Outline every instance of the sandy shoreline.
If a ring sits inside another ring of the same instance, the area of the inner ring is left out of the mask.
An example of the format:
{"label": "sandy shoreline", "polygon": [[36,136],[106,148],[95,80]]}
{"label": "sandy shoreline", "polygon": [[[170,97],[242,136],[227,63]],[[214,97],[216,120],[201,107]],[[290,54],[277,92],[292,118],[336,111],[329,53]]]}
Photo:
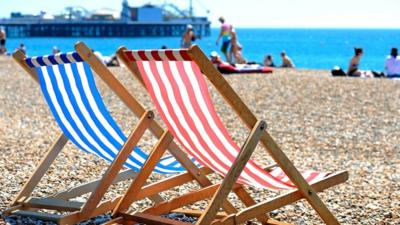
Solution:
{"label": "sandy shoreline", "polygon": [[[226,77],[233,87],[260,119],[264,119],[268,124],[268,130],[287,155],[298,168],[326,171],[349,170],[350,180],[319,195],[343,224],[400,224],[400,81],[381,79],[331,78],[327,70],[305,70],[277,69],[270,75],[255,74],[249,75],[231,75]],[[26,180],[51,143],[60,131],[42,97],[38,86],[18,65],[8,58],[0,57],[0,172],[0,211],[4,210]],[[44,196],[99,176],[105,168],[105,163],[95,157],[83,154],[70,143],[57,160],[57,166],[52,168],[36,192],[36,196]],[[321,220],[304,200],[273,212],[276,219],[299,224],[320,224]],[[126,135],[137,121],[124,105],[101,82],[97,82],[107,105]],[[232,135],[237,143],[243,143],[248,132],[213,89],[212,96],[219,112]],[[113,72],[140,101],[149,108],[154,109],[145,91],[124,68],[112,68]],[[272,161],[263,149],[259,147],[254,158],[264,166]],[[250,188],[256,198],[263,199],[270,198],[278,194],[256,189]],[[155,139],[148,134],[140,144],[146,151],[154,144]],[[114,187],[109,197],[123,192],[126,187],[126,183]],[[149,202],[143,201],[133,205],[134,209],[143,207]],[[192,184],[182,189],[172,190],[169,194],[184,192]],[[198,207],[205,205],[199,202]]]}

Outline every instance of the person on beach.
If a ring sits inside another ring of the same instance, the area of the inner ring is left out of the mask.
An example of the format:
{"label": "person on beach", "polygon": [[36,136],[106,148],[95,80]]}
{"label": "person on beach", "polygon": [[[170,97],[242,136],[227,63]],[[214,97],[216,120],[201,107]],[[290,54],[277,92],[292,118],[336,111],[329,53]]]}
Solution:
{"label": "person on beach", "polygon": [[53,46],[52,50],[52,54],[54,55],[62,52],[60,50],[57,46]]}
{"label": "person on beach", "polygon": [[231,62],[231,58],[229,56],[228,52],[229,46],[231,43],[231,35],[232,27],[230,24],[226,23],[224,17],[220,17],[218,21],[222,24],[220,29],[220,33],[216,41],[216,45],[218,45],[220,39],[222,38],[222,41],[221,52],[225,55],[226,59],[227,62]]}
{"label": "person on beach", "polygon": [[26,47],[22,42],[19,47],[16,49],[22,51],[26,56],[27,49],[26,51]]}
{"label": "person on beach", "polygon": [[187,24],[187,28],[182,37],[181,42],[181,48],[189,48],[192,44],[192,42],[196,40],[196,37],[193,30],[193,26],[189,24],[188,26]]}
{"label": "person on beach", "polygon": [[269,67],[275,67],[274,63],[273,62],[272,56],[270,55],[266,55],[264,59],[264,66]]}
{"label": "person on beach", "polygon": [[212,51],[210,55],[210,60],[216,67],[222,64],[227,63],[223,61],[216,51]]}
{"label": "person on beach", "polygon": [[6,33],[4,29],[2,27],[0,30],[0,55],[6,53],[6,46],[5,48],[6,40]]}
{"label": "person on beach", "polygon": [[390,54],[385,61],[385,66],[386,76],[389,78],[400,78],[400,58],[398,55],[398,49],[396,48],[392,48]]}
{"label": "person on beach", "polygon": [[284,51],[281,52],[281,57],[282,63],[280,67],[285,68],[295,68],[295,66],[291,59],[288,57]]}
{"label": "person on beach", "polygon": [[362,75],[362,71],[360,69],[359,71],[359,66],[361,58],[363,54],[363,49],[361,48],[354,48],[354,55],[351,59],[349,65],[347,73],[348,76],[352,76],[359,77]]}
{"label": "person on beach", "polygon": [[347,75],[351,77],[358,77],[367,78],[378,77],[382,77],[385,75],[381,72],[378,72],[370,70],[360,70],[359,67],[362,55],[363,55],[363,49],[361,48],[355,47],[354,50],[354,56],[351,58],[347,72]]}
{"label": "person on beach", "polygon": [[243,48],[239,42],[238,42],[236,30],[235,30],[232,25],[231,34],[231,47],[229,53],[229,57],[232,61],[232,63],[244,64],[246,61],[242,54],[242,50]]}

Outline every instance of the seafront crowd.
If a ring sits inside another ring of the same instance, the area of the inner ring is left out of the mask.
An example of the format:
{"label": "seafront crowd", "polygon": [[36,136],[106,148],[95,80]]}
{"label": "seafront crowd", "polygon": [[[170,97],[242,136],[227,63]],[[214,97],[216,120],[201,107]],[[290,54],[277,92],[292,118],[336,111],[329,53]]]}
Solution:
{"label": "seafront crowd", "polygon": [[[216,41],[216,45],[218,46],[220,40],[222,40],[221,51],[225,57],[226,61],[222,61],[219,55],[214,51],[210,57],[213,62],[222,63],[226,63],[234,65],[237,64],[256,64],[253,62],[245,59],[242,53],[243,47],[238,40],[237,33],[235,29],[232,24],[227,23],[224,17],[220,17],[219,21],[221,24],[220,31]],[[189,24],[186,30],[182,36],[180,48],[189,48],[196,39],[195,34],[193,30],[193,26]],[[295,66],[291,59],[286,55],[285,51],[281,51],[281,57],[282,63],[279,67],[286,68],[294,68]],[[276,67],[270,54],[265,57],[263,65],[269,67]]]}
{"label": "seafront crowd", "polygon": [[[232,24],[227,23],[224,17],[220,17],[219,22],[221,23],[220,32],[216,41],[216,45],[219,45],[219,41],[222,40],[222,42],[220,50],[225,57],[225,61],[223,61],[216,51],[213,51],[210,56],[211,61],[218,67],[220,65],[229,64],[233,66],[240,65],[257,65],[257,63],[245,59],[242,53],[243,47],[238,40],[237,34],[235,29]],[[359,68],[362,56],[363,56],[363,49],[358,47],[354,49],[354,55],[350,60],[348,68],[346,72],[339,67],[336,67],[331,71],[333,76],[367,77],[377,77],[400,78],[400,57],[398,54],[398,49],[393,47],[386,59],[384,65],[385,73],[368,70],[360,70]],[[180,48],[188,48],[195,42],[196,38],[193,26],[189,24],[182,36],[180,44]],[[278,67],[285,68],[295,68],[295,65],[288,55],[283,50],[280,54],[282,64]],[[117,59],[114,55],[110,56],[102,56],[100,52],[96,52],[96,55],[98,55],[106,65],[113,66],[119,65]],[[0,29],[0,55],[7,54],[6,43],[6,33],[4,29]],[[277,67],[271,54],[267,54],[262,64],[266,67]],[[26,53],[26,47],[22,42],[18,48],[18,49],[25,53]],[[55,45],[51,53],[56,54],[60,52],[60,51]]]}

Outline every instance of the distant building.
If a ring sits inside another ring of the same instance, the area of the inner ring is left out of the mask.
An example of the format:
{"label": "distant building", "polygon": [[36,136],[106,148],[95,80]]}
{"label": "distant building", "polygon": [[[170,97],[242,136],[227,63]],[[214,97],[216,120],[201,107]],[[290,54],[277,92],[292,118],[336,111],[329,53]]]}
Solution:
{"label": "distant building", "polygon": [[119,20],[120,18],[120,14],[119,12],[112,9],[103,8],[101,9],[92,11],[90,14],[90,19],[93,20]]}
{"label": "distant building", "polygon": [[162,22],[163,20],[163,9],[160,7],[155,6],[150,4],[147,4],[141,7],[131,7],[128,5],[126,0],[123,3],[123,8],[121,12],[121,18],[123,21],[127,21],[148,22]]}

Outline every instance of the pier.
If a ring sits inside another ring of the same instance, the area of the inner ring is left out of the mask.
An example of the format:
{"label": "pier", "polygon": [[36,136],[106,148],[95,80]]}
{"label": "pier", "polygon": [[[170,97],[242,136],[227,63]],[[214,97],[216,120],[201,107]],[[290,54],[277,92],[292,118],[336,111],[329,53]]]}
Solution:
{"label": "pier", "polygon": [[64,13],[57,15],[49,15],[42,11],[39,15],[28,15],[17,12],[12,12],[10,18],[6,19],[0,19],[0,27],[4,28],[8,37],[168,37],[181,36],[186,29],[187,25],[191,24],[197,37],[210,36],[210,22],[207,17],[203,17],[193,16],[192,2],[190,0],[190,7],[189,12],[180,9],[174,5],[169,3],[159,6],[148,4],[138,7],[129,7],[128,0],[122,2],[122,8],[121,12],[117,12],[108,10],[94,10],[90,12],[82,7],[67,7]]}
{"label": "pier", "polygon": [[4,27],[8,37],[168,37],[181,36],[184,31],[185,31],[187,24],[192,24],[197,37],[210,36],[210,24],[205,17],[204,20],[198,21],[160,22],[156,23],[136,22],[129,22],[125,23],[118,21],[70,21],[72,22],[60,21],[24,22],[5,20],[0,20],[0,26]]}

